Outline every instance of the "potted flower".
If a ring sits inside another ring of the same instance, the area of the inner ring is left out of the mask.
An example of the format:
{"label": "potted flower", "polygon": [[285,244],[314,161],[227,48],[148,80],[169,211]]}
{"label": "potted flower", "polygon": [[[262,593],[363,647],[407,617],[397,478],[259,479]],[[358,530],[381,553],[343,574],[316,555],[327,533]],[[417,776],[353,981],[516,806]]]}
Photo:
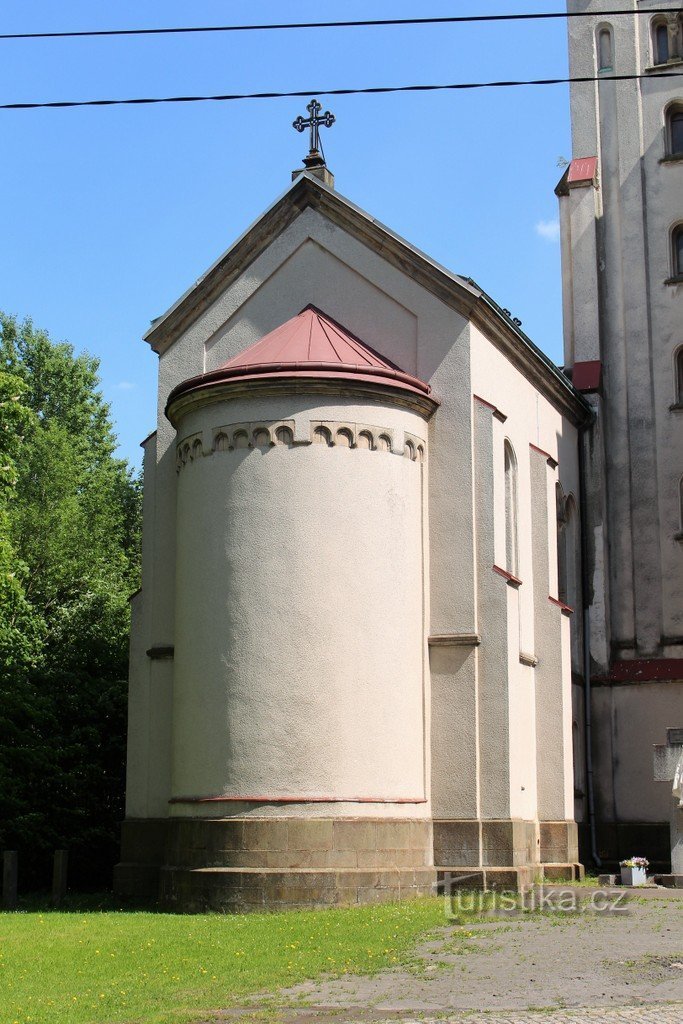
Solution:
{"label": "potted flower", "polygon": [[621,881],[623,885],[632,886],[641,886],[646,885],[647,881],[646,869],[649,865],[648,859],[641,857],[632,857],[628,859],[620,862],[621,876]]}

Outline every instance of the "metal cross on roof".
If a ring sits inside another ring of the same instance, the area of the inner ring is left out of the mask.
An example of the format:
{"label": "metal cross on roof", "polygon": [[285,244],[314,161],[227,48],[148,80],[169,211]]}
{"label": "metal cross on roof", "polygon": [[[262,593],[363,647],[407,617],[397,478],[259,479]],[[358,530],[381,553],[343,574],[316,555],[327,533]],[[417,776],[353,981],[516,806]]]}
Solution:
{"label": "metal cross on roof", "polygon": [[334,124],[336,119],[334,115],[328,111],[320,116],[322,105],[316,99],[312,99],[307,108],[311,117],[304,119],[300,114],[293,123],[293,127],[301,134],[308,128],[310,129],[310,149],[309,156],[313,155],[318,156],[320,151],[319,128],[321,125],[329,128]]}

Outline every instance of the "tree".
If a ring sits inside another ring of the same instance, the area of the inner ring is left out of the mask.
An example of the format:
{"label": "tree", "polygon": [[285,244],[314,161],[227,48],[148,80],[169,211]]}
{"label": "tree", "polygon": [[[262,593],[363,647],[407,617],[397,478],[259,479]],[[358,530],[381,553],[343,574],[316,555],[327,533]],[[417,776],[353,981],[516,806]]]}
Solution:
{"label": "tree", "polygon": [[107,406],[99,390],[98,361],[86,354],[76,355],[69,344],[52,342],[46,333],[0,313],[0,357],[7,404],[0,406],[0,434],[14,437],[4,457],[12,499],[0,504],[0,529],[6,545],[0,551],[0,845],[20,848],[27,873],[37,882],[54,848],[67,847],[72,851],[75,871],[86,883],[107,882],[116,851],[118,822],[123,815],[127,654],[129,623],[128,595],[138,586],[141,501],[140,482],[124,461],[115,457],[116,440]]}

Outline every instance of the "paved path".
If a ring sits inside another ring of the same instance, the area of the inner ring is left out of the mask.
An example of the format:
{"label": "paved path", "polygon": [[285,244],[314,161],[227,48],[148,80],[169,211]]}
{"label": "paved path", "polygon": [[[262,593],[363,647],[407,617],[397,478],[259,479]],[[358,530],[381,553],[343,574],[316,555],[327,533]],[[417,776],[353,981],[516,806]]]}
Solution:
{"label": "paved path", "polygon": [[[683,891],[652,890],[631,899],[624,914],[599,913],[589,910],[500,919],[466,927],[448,926],[418,949],[410,965],[370,977],[348,976],[320,983],[305,983],[284,993],[280,1017],[285,1024],[409,1024],[413,1022],[440,1024],[626,1024],[683,1024]],[[582,900],[590,900],[591,892],[583,889]]]}
{"label": "paved path", "polygon": [[[431,1018],[427,1017],[413,1018],[401,1018],[401,1024],[599,1024],[660,1024],[680,1024],[683,1020],[683,1002],[675,1004],[663,1004],[647,1007],[627,1007],[607,1009],[601,1008],[533,1013],[481,1014],[477,1013],[464,1016]],[[381,1023],[382,1024],[395,1024],[395,1018]],[[336,1020],[348,1021],[345,1017]],[[356,1024],[351,1017],[351,1024]]]}

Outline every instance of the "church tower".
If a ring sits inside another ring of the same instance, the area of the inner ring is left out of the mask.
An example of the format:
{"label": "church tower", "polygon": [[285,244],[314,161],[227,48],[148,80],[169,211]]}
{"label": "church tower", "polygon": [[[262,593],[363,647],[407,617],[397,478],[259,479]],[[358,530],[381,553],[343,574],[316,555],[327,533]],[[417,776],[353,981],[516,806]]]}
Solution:
{"label": "church tower", "polygon": [[577,817],[588,823],[592,768],[594,773],[595,810],[592,833],[597,855],[609,861],[641,851],[654,860],[667,861],[668,791],[652,781],[652,744],[666,740],[666,729],[683,726],[683,186],[683,15],[680,2],[651,0],[568,0],[570,76],[598,80],[571,84],[572,159],[556,191],[560,199],[564,293],[565,371],[593,405],[596,422],[584,435],[584,558],[587,656],[582,668],[590,664],[588,693],[593,714],[592,763],[589,755],[587,776],[577,782]]}

